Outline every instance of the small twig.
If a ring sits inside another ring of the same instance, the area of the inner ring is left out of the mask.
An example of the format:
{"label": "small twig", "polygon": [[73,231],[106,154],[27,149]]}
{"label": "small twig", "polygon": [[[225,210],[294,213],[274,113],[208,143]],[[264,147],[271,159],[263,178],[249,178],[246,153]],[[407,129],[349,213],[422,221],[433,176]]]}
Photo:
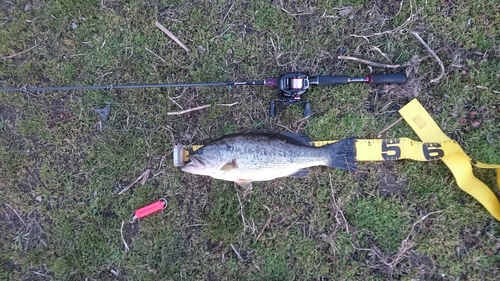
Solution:
{"label": "small twig", "polygon": [[375,245],[368,249],[366,248],[357,248],[354,244],[350,243],[356,250],[361,251],[366,251],[370,252],[375,255],[376,255],[380,262],[384,264],[389,270],[392,275],[392,272],[405,256],[406,252],[407,252],[415,245],[409,238],[414,238],[418,231],[415,231],[416,226],[431,215],[443,212],[441,211],[435,211],[423,216],[413,224],[411,229],[409,233],[406,238],[402,241],[397,253],[390,257],[391,262],[388,261],[389,256],[383,253]]}
{"label": "small twig", "polygon": [[33,49],[37,47],[38,47],[38,45],[34,45],[36,46],[31,47],[28,49],[18,53],[15,53],[15,54],[4,57],[0,55],[1,58],[5,60],[25,53],[28,52]]}
{"label": "small twig", "polygon": [[230,244],[231,247],[237,256],[240,261],[244,261],[244,260],[241,256],[240,254],[236,249],[233,244]]}
{"label": "small twig", "polygon": [[181,98],[187,90],[187,88],[184,88],[184,89],[180,95],[173,97],[169,97],[170,99],[175,100]]}
{"label": "small twig", "polygon": [[349,225],[341,209],[338,205],[335,198],[334,193],[334,191],[332,183],[331,174],[329,174],[329,183],[331,191],[332,198],[333,202],[332,203],[335,208],[336,208],[336,212],[335,217],[337,221],[338,224],[339,222],[339,225],[342,225],[342,223],[338,220],[337,215],[339,212],[343,220],[343,225],[344,223],[345,224],[346,232],[349,233],[350,233],[349,229]]}
{"label": "small twig", "polygon": [[142,178],[140,183],[142,184],[140,185],[144,185],[149,177],[150,171],[149,169],[147,170],[143,173]]}
{"label": "small twig", "polygon": [[436,212],[431,212],[426,215],[423,216],[417,221],[413,224],[410,232],[406,238],[403,242],[408,241],[413,233],[416,226],[418,224],[429,217],[430,216],[434,214],[437,214],[442,212],[444,211],[434,211]]}
{"label": "small twig", "polygon": [[[243,230],[242,235],[246,230],[246,228],[249,228],[252,234],[255,236],[257,231],[253,219],[250,218],[250,220],[247,220],[244,215],[244,207],[240,197],[238,193],[238,190],[236,190],[236,193],[240,208],[240,212],[242,220],[243,228]],[[245,198],[246,194],[247,191],[248,193],[248,189],[243,192],[243,198]],[[236,183],[235,185],[235,190],[236,188]],[[250,226],[250,221],[251,219],[251,224]]]}
{"label": "small twig", "polygon": [[394,32],[398,31],[408,24],[412,20],[413,16],[414,15],[410,15],[410,17],[400,26],[392,30],[384,31],[385,32],[380,32],[368,35],[359,35],[351,34],[350,36],[354,37],[363,38],[368,41],[369,41],[368,39],[369,37],[378,36],[390,33],[394,33]]}
{"label": "small twig", "polygon": [[394,69],[397,68],[402,68],[407,67],[412,65],[412,61],[409,61],[402,64],[386,64],[374,62],[358,58],[349,56],[338,56],[338,59],[345,60],[352,60],[361,63],[377,67],[386,68],[390,68]]}
{"label": "small twig", "polygon": [[299,129],[296,130],[299,131],[301,126],[303,125],[304,121],[308,120],[310,117],[314,115],[314,112],[312,115],[301,118],[299,120],[295,121],[293,125],[296,126],[298,123],[299,125]]}
{"label": "small twig", "polygon": [[320,236],[323,242],[324,242],[330,245],[332,249],[332,253],[335,255],[338,251],[338,249],[335,244],[335,241],[336,235],[340,227],[337,224],[334,228],[333,232],[328,234],[321,234]]}
{"label": "small twig", "polygon": [[177,99],[178,99],[184,95],[184,94],[187,90],[187,88],[184,88],[184,89],[181,94],[175,97],[166,96],[168,97],[168,98],[182,110],[184,110],[182,106],[175,101]]}
{"label": "small twig", "polygon": [[124,221],[122,221],[121,224],[120,232],[122,241],[123,241],[125,248],[126,251],[129,251],[130,250],[128,245],[125,240],[123,235],[123,231]]}
{"label": "small twig", "polygon": [[439,76],[435,78],[430,81],[431,83],[435,83],[437,82],[444,76],[445,72],[445,68],[443,63],[437,55],[428,45],[419,35],[417,32],[411,32],[424,46],[428,51],[436,60],[440,66],[441,70],[441,72]]}
{"label": "small twig", "polygon": [[381,138],[382,134],[394,126],[398,123],[403,120],[403,117],[401,117],[394,122],[390,124],[379,132],[377,135],[377,138]]}
{"label": "small twig", "polygon": [[257,242],[263,233],[264,231],[269,225],[272,219],[272,213],[270,209],[266,206],[264,204],[264,207],[268,210],[269,214],[269,217],[266,222],[264,226],[258,235],[254,243],[254,244],[257,243]]}
{"label": "small twig", "polygon": [[290,132],[294,133],[294,131],[287,127],[283,125],[275,123],[277,124],[274,124],[285,129],[289,131]]}
{"label": "small twig", "polygon": [[146,47],[145,48],[145,49],[156,57],[164,62],[166,62],[165,60],[155,53]]}
{"label": "small twig", "polygon": [[243,233],[245,230],[246,226],[247,226],[245,217],[244,216],[243,209],[243,205],[239,196],[238,192],[236,192],[237,197],[239,204],[240,208],[240,212],[242,220],[243,228]]}
{"label": "small twig", "polygon": [[[136,180],[126,187],[121,191],[117,194],[120,195],[126,191],[136,184],[137,182],[141,181],[141,185],[144,185],[149,176],[150,170],[151,169],[148,169],[140,175]],[[142,182],[141,180],[142,178]]]}
{"label": "small twig", "polygon": [[158,168],[158,170],[160,170],[165,159],[166,159],[166,155],[163,155],[161,158]]}
{"label": "small twig", "polygon": [[360,248],[356,247],[351,241],[351,245],[355,250],[360,251],[372,252],[374,254],[381,260],[382,260],[382,258],[379,253],[378,253],[374,250],[371,248]]}
{"label": "small twig", "polygon": [[47,275],[36,271],[30,271],[36,275],[42,276],[48,278],[49,278],[51,277]]}
{"label": "small twig", "polygon": [[183,110],[183,107],[179,104],[172,98],[168,96],[167,97],[175,104],[182,110]]}
{"label": "small twig", "polygon": [[288,14],[293,17],[305,15],[309,15],[313,13],[312,12],[302,13],[298,13],[294,14],[290,12],[282,7],[281,6],[281,10],[282,10]]}
{"label": "small twig", "polygon": [[[297,16],[306,15],[312,14],[312,12],[306,13],[301,13],[293,14],[287,10],[282,7],[281,8],[281,10],[282,10],[288,14],[293,17]],[[281,2],[281,6],[282,6],[283,6],[283,1],[279,1]]]}
{"label": "small twig", "polygon": [[414,246],[414,244],[410,239],[413,234],[413,238],[420,231],[415,231],[415,227],[421,222],[427,218],[431,215],[438,213],[440,213],[443,211],[435,211],[423,216],[417,221],[413,224],[411,229],[409,233],[405,239],[402,242],[397,253],[392,257],[392,262],[388,264],[389,263],[383,262],[387,265],[392,269],[396,267],[396,266],[400,261],[403,258],[404,254]]}
{"label": "small twig", "polygon": [[210,39],[209,41],[213,41],[213,40],[222,36],[233,26],[231,24],[229,27],[220,34]]}
{"label": "small twig", "polygon": [[341,17],[338,16],[330,15],[326,15],[326,11],[322,14],[321,18],[332,18],[337,19]]}
{"label": "small twig", "polygon": [[[369,41],[368,38],[370,37],[393,33],[400,30],[401,29],[411,22],[415,16],[413,13],[413,8],[412,1],[409,1],[410,7],[410,15],[403,24],[395,28],[395,29],[382,32],[380,32],[368,35],[359,35],[351,34],[350,36],[359,38],[363,38],[368,41]],[[402,4],[401,2],[400,10],[401,12],[401,8]]]}
{"label": "small twig", "polygon": [[274,51],[277,51],[277,47],[276,47],[272,38],[271,36],[270,39],[270,40],[273,47]]}
{"label": "small twig", "polygon": [[194,111],[195,111],[207,108],[211,106],[210,104],[206,105],[205,105],[193,108],[180,111],[172,112],[167,112],[167,115],[179,115],[187,113]]}
{"label": "small twig", "polygon": [[189,52],[189,50],[183,43],[168,30],[162,25],[158,22],[155,22],[155,25],[168,36],[173,40],[181,47],[187,52]]}
{"label": "small twig", "polygon": [[191,225],[187,225],[186,228],[193,227],[207,226],[206,225],[208,224],[193,224]]}
{"label": "small twig", "polygon": [[378,52],[389,62],[390,62],[392,61],[388,58],[387,54],[383,53],[382,50],[379,50],[381,49],[375,46],[373,46],[369,49],[374,50]]}
{"label": "small twig", "polygon": [[4,203],[10,208],[11,208],[16,215],[20,220],[25,227],[29,227],[27,225],[19,214],[14,208],[9,205],[10,204]]}
{"label": "small twig", "polygon": [[255,261],[252,261],[252,263],[261,274],[262,276],[263,272],[257,264],[255,264]]}
{"label": "small twig", "polygon": [[225,106],[229,107],[239,104],[239,102],[233,102],[235,103],[227,104],[215,104],[221,106]]}
{"label": "small twig", "polygon": [[226,21],[225,20],[229,14],[232,9],[234,5],[234,1],[231,6],[226,13],[225,16],[224,16],[222,21]]}
{"label": "small twig", "polygon": [[[397,17],[400,13],[401,12],[404,1],[405,0],[402,0],[400,4],[399,10],[398,11],[395,16],[394,16],[391,18],[385,20],[391,20]],[[410,3],[411,5],[411,2]]]}

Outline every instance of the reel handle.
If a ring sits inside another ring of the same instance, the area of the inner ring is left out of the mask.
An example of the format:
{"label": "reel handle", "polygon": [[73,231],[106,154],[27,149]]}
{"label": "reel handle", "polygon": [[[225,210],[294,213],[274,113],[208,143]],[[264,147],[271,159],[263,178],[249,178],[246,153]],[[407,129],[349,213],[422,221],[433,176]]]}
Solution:
{"label": "reel handle", "polygon": [[276,115],[275,106],[275,101],[273,100],[272,99],[270,103],[269,116],[274,117]]}
{"label": "reel handle", "polygon": [[304,103],[303,114],[304,117],[308,117],[312,115],[311,106],[310,108],[310,103],[307,99]]}

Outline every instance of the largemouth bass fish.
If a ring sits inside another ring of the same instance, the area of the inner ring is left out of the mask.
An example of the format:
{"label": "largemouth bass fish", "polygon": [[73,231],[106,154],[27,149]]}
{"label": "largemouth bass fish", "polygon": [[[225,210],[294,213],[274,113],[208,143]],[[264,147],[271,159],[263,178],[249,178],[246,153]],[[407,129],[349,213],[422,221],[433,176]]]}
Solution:
{"label": "largemouth bass fish", "polygon": [[356,162],[355,138],[348,138],[341,141],[320,147],[311,147],[309,139],[306,135],[290,133],[276,134],[249,132],[224,136],[204,146],[188,156],[190,161],[180,170],[194,174],[210,176],[217,179],[232,181],[245,188],[251,188],[252,181],[267,181],[282,177],[306,177],[309,173],[308,167],[318,166],[322,165],[352,171],[357,169]]}

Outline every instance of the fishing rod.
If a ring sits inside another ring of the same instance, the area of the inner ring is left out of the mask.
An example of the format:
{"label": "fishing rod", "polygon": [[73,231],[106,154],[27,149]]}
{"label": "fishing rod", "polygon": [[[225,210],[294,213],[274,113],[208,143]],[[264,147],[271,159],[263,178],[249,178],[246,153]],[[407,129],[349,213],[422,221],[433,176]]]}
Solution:
{"label": "fishing rod", "polygon": [[278,87],[280,91],[278,99],[271,101],[269,112],[270,116],[275,116],[276,108],[276,103],[288,105],[299,104],[304,104],[303,115],[307,117],[312,115],[309,100],[302,100],[302,95],[305,94],[311,85],[320,86],[334,86],[352,83],[387,84],[402,84],[407,81],[407,77],[404,73],[390,74],[378,74],[361,77],[337,76],[308,76],[307,74],[299,72],[292,72],[284,75],[278,78],[268,78],[261,80],[222,82],[190,83],[145,84],[109,85],[62,86],[48,87],[28,87],[6,88],[0,88],[0,92],[32,92],[55,91],[90,90],[136,89],[152,88],[193,87],[232,86],[245,86],[261,85],[269,87]]}

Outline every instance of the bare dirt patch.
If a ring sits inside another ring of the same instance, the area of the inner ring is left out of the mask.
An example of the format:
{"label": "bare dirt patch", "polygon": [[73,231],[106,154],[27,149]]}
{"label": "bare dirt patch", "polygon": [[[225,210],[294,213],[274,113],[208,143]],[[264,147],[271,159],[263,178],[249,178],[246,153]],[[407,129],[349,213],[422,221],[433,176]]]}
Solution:
{"label": "bare dirt patch", "polygon": [[383,163],[380,167],[380,171],[378,189],[379,194],[384,197],[389,197],[402,194],[406,189],[407,185],[406,181],[399,178],[394,171],[392,166],[388,163]]}

